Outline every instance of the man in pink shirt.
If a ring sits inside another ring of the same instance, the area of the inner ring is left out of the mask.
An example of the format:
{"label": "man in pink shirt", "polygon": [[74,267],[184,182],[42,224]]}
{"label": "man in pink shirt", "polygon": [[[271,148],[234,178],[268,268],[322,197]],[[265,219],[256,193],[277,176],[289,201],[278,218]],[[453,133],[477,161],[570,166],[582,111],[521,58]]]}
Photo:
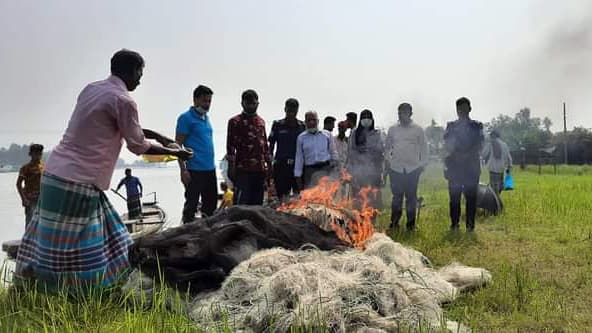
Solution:
{"label": "man in pink shirt", "polygon": [[[111,60],[111,76],[105,80],[89,84],[81,92],[65,133],[60,143],[49,156],[41,182],[41,191],[36,213],[27,227],[18,253],[15,274],[17,282],[34,279],[51,288],[60,287],[107,287],[118,281],[125,272],[129,271],[128,248],[132,242],[125,226],[103,192],[109,188],[113,171],[124,140],[129,150],[136,154],[161,154],[174,155],[184,160],[191,157],[191,152],[182,149],[170,139],[150,130],[142,129],[139,123],[137,107],[129,93],[139,85],[145,61],[138,53],[125,49],[115,53]],[[147,139],[155,139],[159,144],[150,143]]]}

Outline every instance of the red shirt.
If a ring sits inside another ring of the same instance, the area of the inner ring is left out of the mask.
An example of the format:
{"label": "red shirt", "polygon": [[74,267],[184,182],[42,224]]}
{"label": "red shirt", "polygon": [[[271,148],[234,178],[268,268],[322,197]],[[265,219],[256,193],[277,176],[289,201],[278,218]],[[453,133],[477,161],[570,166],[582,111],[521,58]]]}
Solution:
{"label": "red shirt", "polygon": [[227,154],[231,162],[234,157],[236,171],[249,172],[267,172],[271,161],[264,120],[256,114],[251,116],[243,113],[230,119],[228,123],[227,140]]}

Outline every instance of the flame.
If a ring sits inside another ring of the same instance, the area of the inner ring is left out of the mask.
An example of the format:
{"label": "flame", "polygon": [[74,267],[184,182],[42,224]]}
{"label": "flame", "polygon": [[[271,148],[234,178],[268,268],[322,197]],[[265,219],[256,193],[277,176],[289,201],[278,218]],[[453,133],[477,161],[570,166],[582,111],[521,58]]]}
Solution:
{"label": "flame", "polygon": [[299,197],[288,202],[280,206],[277,210],[288,212],[295,209],[301,208],[305,208],[312,204],[321,205],[339,211],[347,211],[348,215],[352,218],[343,225],[333,222],[329,225],[339,238],[351,246],[363,250],[365,241],[369,239],[375,231],[372,221],[377,214],[377,210],[370,205],[369,194],[375,194],[377,190],[370,187],[365,187],[361,189],[358,196],[359,200],[355,201],[348,197],[345,189],[351,182],[352,176],[345,171],[342,171],[340,179],[334,181],[329,177],[324,177],[320,179],[317,186],[301,191]]}

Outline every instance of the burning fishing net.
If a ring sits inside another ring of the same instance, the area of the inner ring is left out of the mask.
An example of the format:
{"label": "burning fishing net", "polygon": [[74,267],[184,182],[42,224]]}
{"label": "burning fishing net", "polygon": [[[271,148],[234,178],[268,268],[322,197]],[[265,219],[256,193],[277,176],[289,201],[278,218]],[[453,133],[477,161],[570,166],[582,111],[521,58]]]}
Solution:
{"label": "burning fishing net", "polygon": [[356,200],[350,199],[350,186],[351,176],[343,171],[340,180],[335,180],[328,177],[321,178],[317,186],[305,190],[300,193],[299,197],[279,207],[278,210],[295,215],[307,217],[312,222],[325,230],[333,230],[339,238],[351,246],[361,248],[366,240],[372,236],[375,230],[372,221],[377,214],[377,210],[369,205],[369,197],[377,191],[369,187],[362,188],[356,196]]}
{"label": "burning fishing net", "polygon": [[272,249],[260,251],[236,267],[226,279],[219,290],[197,296],[191,306],[190,316],[199,323],[211,323],[225,317],[236,326],[232,329],[252,332],[287,332],[296,327],[310,327],[313,331],[325,329],[335,332],[365,331],[384,332],[409,329],[413,331],[420,327],[445,328],[466,329],[456,323],[444,320],[441,304],[453,301],[461,291],[478,287],[492,280],[491,274],[484,269],[468,267],[455,263],[438,270],[432,268],[428,259],[419,252],[405,247],[382,234],[376,233],[366,242],[364,251],[353,249],[340,253],[321,251],[314,249],[295,251]]}

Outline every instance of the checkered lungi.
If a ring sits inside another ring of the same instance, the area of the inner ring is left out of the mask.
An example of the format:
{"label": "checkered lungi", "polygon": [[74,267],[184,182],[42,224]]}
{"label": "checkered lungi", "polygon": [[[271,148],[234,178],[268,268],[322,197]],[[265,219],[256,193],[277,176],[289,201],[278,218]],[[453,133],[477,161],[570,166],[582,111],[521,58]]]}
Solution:
{"label": "checkered lungi", "polygon": [[44,172],[41,182],[41,192],[38,205],[38,211],[26,228],[16,260],[15,278],[26,280],[33,279],[43,283],[51,288],[59,286],[72,287],[107,287],[118,281],[129,271],[128,249],[132,241],[125,226],[103,192],[94,186],[71,182]]}
{"label": "checkered lungi", "polygon": [[129,197],[127,199],[128,217],[131,219],[139,218],[141,216],[142,210],[142,206],[140,194],[135,196]]}

